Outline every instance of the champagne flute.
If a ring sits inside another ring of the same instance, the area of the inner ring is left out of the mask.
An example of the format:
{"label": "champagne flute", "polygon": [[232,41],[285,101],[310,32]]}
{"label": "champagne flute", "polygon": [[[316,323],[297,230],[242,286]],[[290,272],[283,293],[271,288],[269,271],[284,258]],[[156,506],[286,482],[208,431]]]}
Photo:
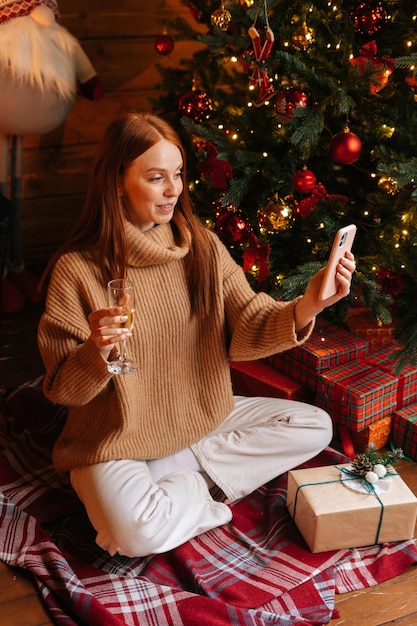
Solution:
{"label": "champagne flute", "polygon": [[[133,325],[135,312],[134,303],[134,294],[133,283],[127,279],[116,279],[111,281],[107,284],[108,304],[112,307],[117,306],[122,308],[122,315],[127,315],[127,320],[114,325],[113,327],[132,329]],[[126,355],[126,339],[120,339],[119,344],[119,355],[116,360],[108,362],[108,371],[114,374],[124,374],[133,372],[137,369],[136,364],[129,360]]]}

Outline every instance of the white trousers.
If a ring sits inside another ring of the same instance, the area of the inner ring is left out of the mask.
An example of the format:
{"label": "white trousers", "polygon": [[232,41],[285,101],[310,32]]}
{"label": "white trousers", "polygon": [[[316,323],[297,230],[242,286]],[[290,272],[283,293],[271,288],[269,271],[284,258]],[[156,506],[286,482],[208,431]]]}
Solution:
{"label": "white trousers", "polygon": [[331,442],[332,424],[327,412],[308,404],[280,399],[236,396],[234,409],[220,427],[189,448],[171,456],[151,461],[117,460],[74,469],[70,474],[72,486],[85,506],[90,520],[97,533],[96,543],[112,555],[116,553],[132,557],[140,557],[167,551],[204,532],[229,522],[232,517],[231,508],[225,503],[214,501],[209,490],[213,483],[220,487],[230,501],[244,497],[263,484],[317,455]]}

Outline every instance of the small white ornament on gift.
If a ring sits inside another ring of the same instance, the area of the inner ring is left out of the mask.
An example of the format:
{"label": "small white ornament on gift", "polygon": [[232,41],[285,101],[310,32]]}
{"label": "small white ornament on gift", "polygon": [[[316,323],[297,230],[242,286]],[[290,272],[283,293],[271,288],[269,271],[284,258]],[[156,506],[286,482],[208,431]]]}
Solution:
{"label": "small white ornament on gift", "polygon": [[377,483],[379,480],[379,478],[378,474],[374,471],[368,471],[365,476],[365,480],[370,483],[373,484]]}
{"label": "small white ornament on gift", "polygon": [[378,478],[382,479],[383,478],[385,477],[387,473],[387,469],[385,465],[381,464],[375,464],[373,468],[373,472],[377,474]]}

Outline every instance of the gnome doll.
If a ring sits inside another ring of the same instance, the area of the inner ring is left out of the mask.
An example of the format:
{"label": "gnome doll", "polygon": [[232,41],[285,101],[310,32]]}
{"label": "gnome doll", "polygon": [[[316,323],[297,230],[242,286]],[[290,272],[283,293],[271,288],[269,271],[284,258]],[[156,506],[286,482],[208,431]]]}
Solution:
{"label": "gnome doll", "polygon": [[104,94],[101,81],[78,41],[60,23],[59,9],[56,0],[22,0],[18,1],[0,0],[0,221],[4,226],[0,240],[1,268],[1,310],[6,313],[16,312],[22,308],[26,302],[40,302],[43,296],[38,290],[38,281],[25,267],[22,255],[20,237],[20,213],[22,178],[23,136],[48,133],[62,124],[70,112],[79,89],[86,98],[94,101]]}

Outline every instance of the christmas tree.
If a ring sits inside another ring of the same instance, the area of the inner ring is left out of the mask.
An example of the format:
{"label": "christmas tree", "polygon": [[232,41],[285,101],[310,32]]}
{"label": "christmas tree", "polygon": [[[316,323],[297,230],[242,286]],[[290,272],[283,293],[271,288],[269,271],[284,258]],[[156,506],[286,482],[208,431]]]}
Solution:
{"label": "christmas tree", "polygon": [[313,4],[304,0],[235,0],[231,1],[187,0],[192,21],[179,19],[166,25],[170,47],[176,39],[191,39],[201,44],[191,58],[183,60],[178,68],[161,68],[161,95],[152,101],[153,107],[177,128],[190,156],[188,165],[189,183],[196,210],[208,227],[214,229],[246,272],[252,286],[287,300],[303,292],[310,276],[325,264],[337,228],[353,223],[358,227],[354,248],[357,264],[351,294],[325,314],[333,319],[344,319],[352,306],[365,306],[381,324],[394,323],[394,335],[402,349],[397,355],[398,369],[409,363],[417,365],[417,150],[417,11],[414,0],[317,1]]}

